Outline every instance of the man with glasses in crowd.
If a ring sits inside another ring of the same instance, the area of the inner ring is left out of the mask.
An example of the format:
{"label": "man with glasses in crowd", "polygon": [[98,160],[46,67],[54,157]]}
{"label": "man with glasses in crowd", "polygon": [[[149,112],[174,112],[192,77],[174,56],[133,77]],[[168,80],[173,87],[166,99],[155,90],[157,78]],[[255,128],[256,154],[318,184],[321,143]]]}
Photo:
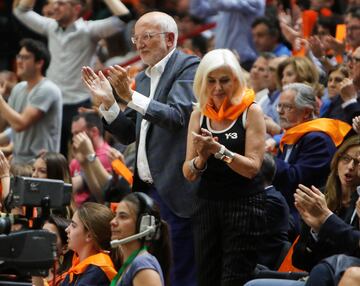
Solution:
{"label": "man with glasses in crowd", "polygon": [[[170,285],[195,285],[195,271],[193,241],[193,235],[190,218],[194,209],[194,197],[197,184],[187,182],[182,174],[182,167],[185,157],[187,130],[188,123],[195,99],[192,89],[193,80],[199,61],[198,57],[187,55],[176,49],[178,34],[177,25],[173,18],[163,12],[151,12],[142,16],[136,23],[132,40],[136,47],[144,64],[148,66],[146,70],[138,75],[135,80],[135,92],[129,88],[130,80],[126,70],[118,66],[110,67],[107,79],[101,72],[98,77],[88,66],[83,69],[83,80],[94,96],[102,102],[100,110],[104,117],[105,128],[118,137],[121,143],[128,144],[137,141],[135,174],[133,190],[147,192],[160,206],[161,216],[170,224],[174,262]],[[128,103],[125,110],[121,111],[115,101],[110,83],[120,97]]]}
{"label": "man with glasses in crowd", "polygon": [[347,64],[349,69],[350,77],[343,80],[340,84],[340,94],[344,102],[343,101],[342,107],[347,118],[347,122],[351,124],[352,121],[355,117],[360,115],[360,45],[348,56],[347,60],[348,60]]}
{"label": "man with glasses in crowd", "polygon": [[299,183],[309,186],[313,185],[321,188],[326,183],[326,179],[330,170],[330,165],[332,158],[337,146],[341,143],[344,137],[351,129],[350,125],[340,121],[324,118],[315,119],[315,112],[317,105],[313,89],[308,85],[301,83],[294,83],[284,86],[279,98],[279,102],[277,106],[281,128],[285,131],[280,143],[280,151],[276,159],[276,174],[273,183],[277,190],[283,194],[289,205],[293,223],[290,235],[296,235],[299,231],[299,215],[294,205],[294,199],[293,195]]}
{"label": "man with glasses in crowd", "polygon": [[31,29],[47,38],[51,57],[51,61],[47,74],[48,78],[55,82],[61,88],[63,99],[63,126],[61,142],[61,152],[67,157],[67,150],[68,142],[71,137],[71,120],[80,106],[90,107],[91,103],[89,95],[84,88],[79,75],[82,66],[91,64],[96,51],[97,43],[100,39],[108,37],[122,30],[124,26],[124,22],[127,18],[128,10],[119,0],[105,0],[105,1],[114,14],[119,16],[124,15],[120,21],[119,17],[113,16],[102,20],[92,21],[86,21],[80,18],[86,4],[86,0],[55,0],[53,3],[54,14],[52,19],[40,15],[31,10],[35,4],[35,0],[20,0],[18,5],[14,9],[14,14],[18,20]]}
{"label": "man with glasses in crowd", "polygon": [[[61,91],[56,85],[44,76],[50,60],[50,55],[45,45],[41,42],[29,39],[25,39],[20,42],[21,49],[16,59],[17,69],[17,75],[22,81],[14,86],[7,104],[3,97],[5,89],[4,84],[0,85],[0,113],[3,119],[7,121],[12,128],[13,148],[13,158],[12,163],[28,163],[38,155],[43,150],[58,152],[60,148],[62,105]],[[4,138],[2,133],[0,137]],[[0,142],[1,145],[6,142]]]}

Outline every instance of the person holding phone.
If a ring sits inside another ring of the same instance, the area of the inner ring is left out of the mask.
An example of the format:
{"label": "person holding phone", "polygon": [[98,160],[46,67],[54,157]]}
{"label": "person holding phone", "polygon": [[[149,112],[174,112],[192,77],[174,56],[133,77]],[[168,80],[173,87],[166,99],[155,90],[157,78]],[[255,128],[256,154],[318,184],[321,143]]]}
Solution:
{"label": "person holding phone", "polygon": [[264,155],[265,129],[264,117],[260,108],[254,101],[255,95],[253,90],[247,89],[243,72],[235,56],[230,50],[218,49],[208,52],[201,61],[194,80],[194,93],[199,101],[197,107],[192,113],[188,129],[186,160],[183,165],[183,175],[190,181],[200,180],[200,185],[197,191],[196,206],[194,215],[195,249],[198,277],[198,285],[243,285],[250,277],[257,262],[256,248],[265,231],[265,195],[263,186],[258,175]]}

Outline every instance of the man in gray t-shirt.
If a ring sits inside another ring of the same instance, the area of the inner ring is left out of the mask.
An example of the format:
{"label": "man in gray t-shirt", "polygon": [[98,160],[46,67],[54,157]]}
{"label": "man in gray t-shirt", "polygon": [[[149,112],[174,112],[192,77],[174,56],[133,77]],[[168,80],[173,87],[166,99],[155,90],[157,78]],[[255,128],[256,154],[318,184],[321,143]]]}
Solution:
{"label": "man in gray t-shirt", "polygon": [[13,163],[24,163],[28,162],[37,156],[42,150],[59,152],[60,146],[61,124],[62,118],[62,99],[60,89],[52,82],[43,76],[49,64],[50,56],[46,46],[41,42],[29,39],[24,39],[20,44],[21,48],[16,60],[17,68],[17,74],[23,80],[14,87],[7,103],[2,96],[4,87],[0,85],[0,113],[4,120],[8,122],[12,129],[13,147]]}

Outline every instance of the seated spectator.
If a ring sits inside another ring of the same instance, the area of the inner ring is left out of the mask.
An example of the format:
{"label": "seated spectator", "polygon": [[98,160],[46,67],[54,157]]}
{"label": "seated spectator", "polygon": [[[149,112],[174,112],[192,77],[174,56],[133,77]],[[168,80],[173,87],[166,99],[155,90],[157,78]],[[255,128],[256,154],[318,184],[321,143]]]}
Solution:
{"label": "seated spectator", "polygon": [[288,58],[279,65],[277,71],[277,79],[280,86],[283,86],[287,84],[297,82],[301,83],[305,83],[311,86],[314,90],[314,94],[317,98],[321,98],[323,94],[323,86],[319,82],[319,73],[316,67],[311,60],[305,57],[297,56]]}
{"label": "seated spectator", "polygon": [[[118,245],[122,252],[122,266],[113,281],[111,285],[132,286],[130,285],[139,286],[145,285],[162,286],[169,285],[171,258],[171,253],[168,224],[161,219],[159,210],[152,199],[144,193],[134,192],[124,197],[117,206],[115,218],[111,221],[112,239],[112,245]],[[147,225],[154,227],[153,231],[138,238],[131,238],[131,236],[136,235],[147,229]],[[151,216],[152,222],[146,220],[146,216]],[[120,243],[115,244],[117,240],[127,240]]]}
{"label": "seated spectator", "polygon": [[74,154],[81,166],[83,173],[83,175],[86,179],[87,184],[91,186],[90,190],[93,197],[99,202],[117,202],[123,198],[126,194],[130,192],[130,188],[132,185],[133,174],[126,166],[124,162],[124,156],[118,151],[113,148],[110,148],[108,154],[109,160],[112,164],[113,167],[110,173],[104,167],[99,158],[95,157],[94,161],[90,162],[86,158],[95,152],[92,142],[85,132],[80,132],[73,139]]}
{"label": "seated spectator", "polygon": [[274,55],[269,53],[262,53],[256,60],[250,70],[250,86],[254,91],[256,94],[256,101],[258,102],[269,93],[268,87],[269,71],[269,61],[274,58]]}
{"label": "seated spectator", "polygon": [[350,125],[343,122],[330,119],[315,119],[316,101],[313,90],[310,86],[302,83],[292,83],[283,87],[283,92],[281,93],[277,110],[278,110],[280,118],[280,125],[285,131],[280,143],[280,150],[275,160],[277,169],[273,184],[285,197],[289,205],[291,214],[294,221],[295,233],[299,232],[299,216],[294,206],[294,202],[293,195],[298,184],[301,183],[309,186],[314,185],[321,187],[325,185],[325,182],[330,170],[330,163],[337,146],[341,144],[344,137],[351,129]]}
{"label": "seated spectator", "polygon": [[[65,183],[72,183],[70,173],[67,160],[61,153],[53,152],[43,152],[38,156],[33,165],[32,178],[43,178],[48,179],[61,180]],[[72,198],[70,205],[59,209],[52,209],[51,213],[70,219],[76,207]]]}
{"label": "seated spectator", "polygon": [[253,41],[256,49],[258,53],[269,52],[273,53],[276,57],[283,56],[291,56],[291,52],[288,47],[281,42],[281,33],[280,28],[278,23],[275,19],[264,17],[258,17],[252,24],[251,29]]}
{"label": "seated spectator", "polygon": [[[97,156],[107,172],[111,172],[112,168],[107,154],[110,147],[105,141],[103,137],[103,126],[100,118],[98,114],[94,112],[86,112],[74,117],[72,123],[71,132],[73,137],[74,137],[81,132],[85,132],[92,142],[94,153],[89,154],[85,159],[90,163],[95,161]],[[87,184],[88,179],[83,174],[83,169],[78,159],[74,158],[70,163],[70,173],[73,180],[73,187],[75,203],[78,206],[87,201],[90,201],[96,199],[91,197],[91,184]]]}
{"label": "seated spectator", "polygon": [[109,255],[105,251],[110,251],[110,241],[111,235],[110,222],[113,218],[113,215],[109,208],[103,205],[95,203],[87,202],[82,205],[75,213],[70,224],[66,229],[68,240],[68,248],[75,252],[71,268],[67,272],[60,286],[81,285],[89,285],[108,286],[111,280],[115,277],[116,273],[113,263]]}
{"label": "seated spectator", "polygon": [[349,54],[348,59],[348,67],[350,75],[346,78],[340,83],[340,94],[343,101],[342,107],[346,116],[346,120],[350,125],[353,118],[360,115],[360,46],[353,51],[353,52]]}
{"label": "seated spectator", "polygon": [[[314,115],[318,115],[320,106],[320,99],[323,94],[323,86],[319,82],[319,74],[315,66],[308,58],[304,57],[297,56],[295,57],[290,57],[283,61],[278,65],[277,71],[277,82],[280,89],[284,86],[291,83],[303,83],[309,85],[313,88],[313,92],[315,96],[316,103],[315,104]],[[273,122],[271,120],[267,119],[266,123],[267,127],[267,132],[273,135],[273,138],[266,139],[266,150],[269,151],[276,150],[280,142],[281,136],[276,134],[281,134],[283,130]]]}
{"label": "seated spectator", "polygon": [[[279,97],[281,90],[281,86],[278,85],[277,79],[276,75],[279,64],[284,61],[287,57],[283,56],[281,57],[276,57],[268,61],[268,65],[269,73],[267,81],[267,89],[269,90],[268,94],[261,99],[258,103],[261,107],[265,115],[265,119],[270,118],[275,124],[279,125],[279,116],[277,110],[276,112],[276,107],[278,103]],[[267,133],[271,135],[276,135],[279,131],[279,127],[275,125],[275,130],[273,130],[267,126]]]}
{"label": "seated spectator", "polygon": [[259,250],[259,258],[258,263],[266,266],[271,269],[276,270],[279,256],[285,245],[291,245],[288,241],[289,219],[289,208],[284,197],[280,192],[276,190],[272,183],[276,170],[276,166],[274,160],[271,155],[266,153],[264,157],[263,163],[259,173],[260,177],[263,179],[266,195],[266,230],[267,230],[263,239],[263,245]]}
{"label": "seated spectator", "polygon": [[346,116],[343,109],[341,105],[342,105],[343,101],[340,95],[340,91],[341,83],[345,78],[349,77],[349,72],[345,66],[340,65],[335,67],[329,72],[327,86],[327,96],[324,95],[322,98],[323,103],[320,109],[320,117],[331,118],[346,121]]}
{"label": "seated spectator", "polygon": [[[55,267],[49,270],[49,274],[45,279],[47,283],[51,286],[56,286],[61,284],[59,283],[65,278],[60,275],[64,273],[69,269],[71,265],[71,261],[73,253],[71,250],[68,250],[67,243],[67,235],[65,230],[69,225],[71,221],[57,216],[51,215],[45,222],[42,227],[42,229],[47,230],[52,233],[56,234],[56,254]],[[40,286],[44,285],[43,277],[36,277],[32,277],[32,282],[34,286]],[[52,272],[55,269],[56,273]],[[55,281],[55,283],[52,282]]]}
{"label": "seated spectator", "polygon": [[[356,203],[359,197],[356,191],[356,187],[360,184],[359,167],[354,159],[360,157],[360,140],[359,136],[353,136],[343,143],[333,157],[331,164],[331,171],[326,183],[325,192],[325,196],[328,208],[347,223],[359,229],[359,219],[356,213]],[[304,225],[301,231],[300,237],[294,248],[294,252],[292,257],[293,265],[298,268],[309,272],[312,268],[324,258],[337,253],[337,246],[326,240],[319,240],[312,230],[308,226]],[[305,186],[300,185],[299,189],[305,189]],[[312,190],[308,189],[309,193]]]}

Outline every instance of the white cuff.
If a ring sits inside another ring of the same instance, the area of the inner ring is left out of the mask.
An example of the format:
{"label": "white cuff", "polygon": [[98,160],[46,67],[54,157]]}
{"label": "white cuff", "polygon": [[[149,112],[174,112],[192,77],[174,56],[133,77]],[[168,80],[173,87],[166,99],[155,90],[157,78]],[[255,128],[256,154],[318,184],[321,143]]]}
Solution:
{"label": "white cuff", "polygon": [[355,103],[357,103],[357,99],[356,98],[352,98],[352,99],[346,101],[341,104],[342,108],[345,108],[349,105]]}
{"label": "white cuff", "polygon": [[133,109],[140,113],[140,114],[145,115],[145,114],[150,103],[151,99],[135,91],[134,91],[132,95],[132,100],[128,103],[128,107]]}
{"label": "white cuff", "polygon": [[99,108],[100,113],[101,113],[108,124],[110,124],[116,119],[120,112],[120,109],[117,103],[118,102],[114,102],[114,103],[107,111],[102,103]]}

